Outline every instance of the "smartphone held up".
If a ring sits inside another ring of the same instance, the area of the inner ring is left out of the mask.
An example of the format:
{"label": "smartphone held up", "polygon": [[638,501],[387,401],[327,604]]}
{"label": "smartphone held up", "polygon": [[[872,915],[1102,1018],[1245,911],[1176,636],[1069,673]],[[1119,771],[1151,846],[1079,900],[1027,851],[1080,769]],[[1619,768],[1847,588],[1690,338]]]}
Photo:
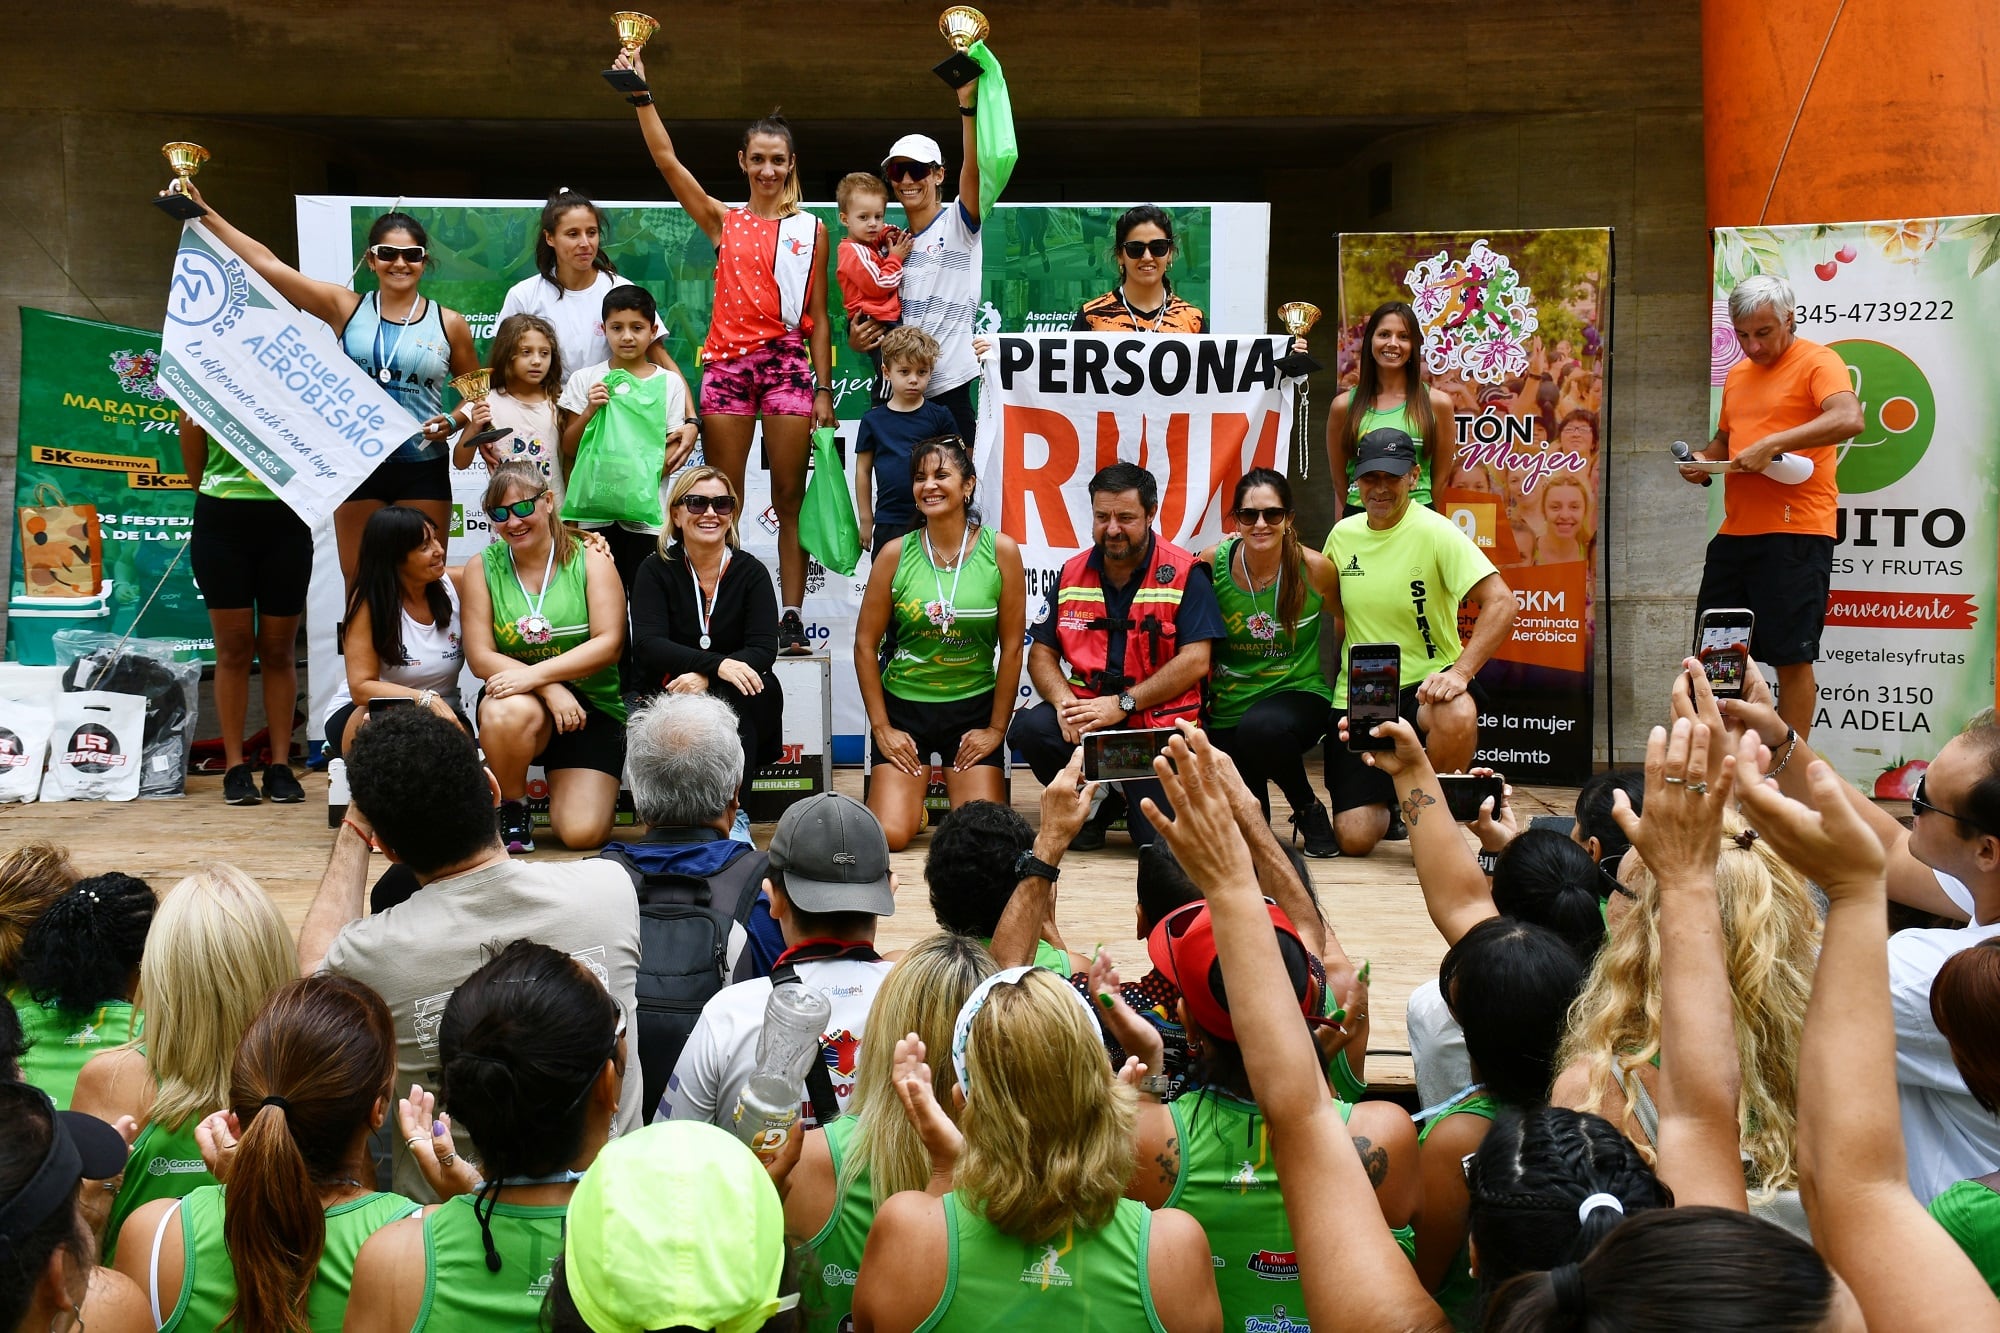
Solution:
{"label": "smartphone held up", "polygon": [[1376,726],[1396,720],[1400,715],[1400,645],[1390,644],[1356,644],[1349,648],[1347,716],[1349,749],[1357,751],[1394,749],[1394,743],[1391,739],[1370,734]]}
{"label": "smartphone held up", "polygon": [[1712,608],[1701,613],[1697,625],[1693,655],[1701,662],[1713,694],[1718,698],[1742,698],[1748,672],[1751,668],[1750,646],[1755,624],[1755,614],[1746,608]]}

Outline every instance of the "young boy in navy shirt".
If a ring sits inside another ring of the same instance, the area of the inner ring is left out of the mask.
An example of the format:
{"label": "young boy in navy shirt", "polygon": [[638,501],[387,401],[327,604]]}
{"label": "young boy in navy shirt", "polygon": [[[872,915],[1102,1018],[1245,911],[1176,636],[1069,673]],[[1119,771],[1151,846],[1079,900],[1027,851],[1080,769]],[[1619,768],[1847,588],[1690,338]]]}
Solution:
{"label": "young boy in navy shirt", "polygon": [[[938,436],[958,434],[956,420],[948,409],[924,397],[940,347],[930,335],[912,325],[891,329],[880,345],[883,376],[891,390],[888,399],[862,416],[855,446],[857,459],[856,512],[860,531],[872,531],[871,552],[878,552],[885,543],[907,534],[917,522],[909,464],[916,444]],[[866,478],[872,467],[873,501],[871,506]]]}

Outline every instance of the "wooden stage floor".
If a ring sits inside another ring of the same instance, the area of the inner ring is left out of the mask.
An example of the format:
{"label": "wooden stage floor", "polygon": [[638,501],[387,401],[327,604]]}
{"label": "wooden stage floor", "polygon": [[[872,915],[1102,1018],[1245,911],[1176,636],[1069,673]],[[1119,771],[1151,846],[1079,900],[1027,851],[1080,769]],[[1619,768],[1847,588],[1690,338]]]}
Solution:
{"label": "wooden stage floor", "polygon": [[[222,803],[219,777],[195,777],[182,800],[0,806],[0,850],[27,838],[46,837],[65,843],[85,873],[119,870],[146,878],[161,893],[197,865],[224,860],[244,869],[273,894],[295,932],[316,889],[332,834],[326,829],[325,775],[305,774],[306,803],[233,808]],[[1413,1083],[1404,1029],[1406,1000],[1414,986],[1434,976],[1444,947],[1425,912],[1406,843],[1384,843],[1371,857],[1312,862],[1322,906],[1352,959],[1373,961],[1369,1080],[1383,1090],[1408,1090]],[[1130,976],[1145,971],[1144,945],[1133,937],[1135,852],[1122,834],[1113,833],[1105,850],[1066,857],[1056,920],[1069,947],[1086,955],[1101,941]],[[922,835],[893,860],[899,881],[899,914],[885,922],[879,939],[885,948],[907,945],[934,929],[922,873],[928,836]],[[1571,813],[1574,789],[1516,788],[1517,811],[1523,827],[1533,815]],[[1039,787],[1024,770],[1017,770],[1013,802],[1030,824],[1038,823]],[[836,769],[836,789],[860,798],[862,776],[858,769]],[[1289,834],[1289,811],[1274,788],[1273,826]],[[538,859],[569,860],[583,854],[549,848],[533,854]],[[767,845],[772,825],[754,826],[758,845]]]}

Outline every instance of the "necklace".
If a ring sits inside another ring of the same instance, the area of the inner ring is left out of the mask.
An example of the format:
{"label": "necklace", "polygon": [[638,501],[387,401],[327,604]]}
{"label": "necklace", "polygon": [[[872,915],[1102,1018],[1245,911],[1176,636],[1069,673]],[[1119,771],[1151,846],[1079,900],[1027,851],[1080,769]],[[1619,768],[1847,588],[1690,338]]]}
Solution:
{"label": "necklace", "polygon": [[933,571],[936,599],[923,608],[926,617],[944,636],[949,636],[956,617],[955,602],[970,536],[971,525],[967,524],[962,532],[960,546],[953,565],[954,578],[949,597],[945,592],[939,566],[926,529],[922,535],[924,552]]}
{"label": "necklace", "polygon": [[556,544],[551,540],[539,595],[528,594],[510,550],[509,559],[516,583],[529,607],[528,613],[516,619],[514,627],[524,643],[532,645],[547,644],[552,637],[553,627],[542,611],[550,589]]}
{"label": "necklace", "polygon": [[1142,326],[1141,318],[1129,303],[1125,293],[1125,284],[1121,282],[1118,288],[1119,299],[1128,317],[1138,331],[1159,332],[1170,302],[1170,297],[1163,291],[1161,303],[1150,326]]}
{"label": "necklace", "polygon": [[1240,556],[1245,590],[1252,602],[1252,614],[1246,619],[1245,626],[1254,639],[1266,642],[1276,640],[1278,623],[1274,614],[1280,597],[1283,571],[1281,563],[1272,583],[1273,599],[1271,613],[1261,610],[1257,599],[1256,584],[1250,570],[1246,544],[1239,538],[1235,547]]}
{"label": "necklace", "polygon": [[[713,602],[711,597],[705,597],[693,559],[689,555],[687,562],[696,595],[696,607],[700,630],[699,647],[707,651],[712,645],[710,626]],[[716,591],[718,595],[721,578],[725,575],[731,560],[729,548],[725,545],[715,581]]]}
{"label": "necklace", "polygon": [[375,331],[373,350],[377,379],[386,385],[394,379],[394,360],[401,343],[409,328],[421,318],[423,298],[419,293],[413,300],[411,313],[398,323],[398,334],[385,355],[383,348],[383,326],[389,322],[377,291],[375,295],[377,310],[377,327]]}

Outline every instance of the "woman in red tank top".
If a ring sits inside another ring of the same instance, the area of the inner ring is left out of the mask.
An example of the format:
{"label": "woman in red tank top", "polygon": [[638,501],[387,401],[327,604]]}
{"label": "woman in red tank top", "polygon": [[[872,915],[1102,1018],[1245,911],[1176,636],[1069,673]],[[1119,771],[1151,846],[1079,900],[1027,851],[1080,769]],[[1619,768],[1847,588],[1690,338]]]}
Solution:
{"label": "woman in red tank top", "polygon": [[[631,97],[652,157],[682,207],[717,249],[715,296],[709,332],[701,350],[703,439],[705,460],[726,472],[740,494],[756,421],[761,417],[779,531],[779,568],[782,599],[778,651],[789,656],[809,653],[800,609],[807,566],[796,528],[806,485],[810,427],[835,425],[826,301],[826,228],[800,209],[797,163],[791,131],[781,118],[761,119],[746,130],[738,159],[749,183],[749,203],[733,209],[707,193],[680,159],[648,92]],[[642,61],[621,53],[618,64],[644,74]]]}

